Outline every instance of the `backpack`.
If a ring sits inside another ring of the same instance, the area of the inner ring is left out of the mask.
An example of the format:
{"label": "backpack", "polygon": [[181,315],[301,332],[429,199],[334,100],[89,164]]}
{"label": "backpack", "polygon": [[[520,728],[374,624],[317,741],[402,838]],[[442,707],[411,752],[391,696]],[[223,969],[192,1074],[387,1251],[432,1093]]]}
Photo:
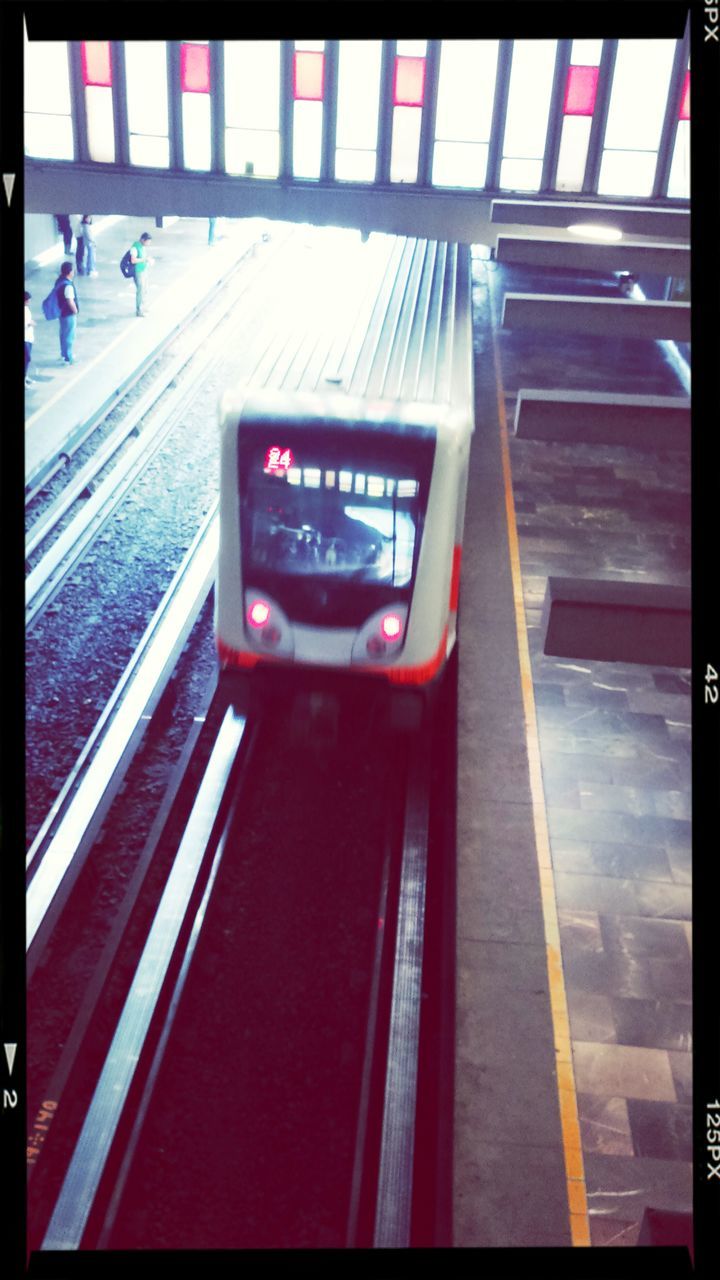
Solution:
{"label": "backpack", "polygon": [[42,302],[42,308],[44,316],[48,320],[58,319],[62,315],[57,295],[56,286],[51,291]]}
{"label": "backpack", "polygon": [[131,251],[129,248],[120,260],[120,269],[123,276],[127,278],[134,278],[134,265],[131,261]]}

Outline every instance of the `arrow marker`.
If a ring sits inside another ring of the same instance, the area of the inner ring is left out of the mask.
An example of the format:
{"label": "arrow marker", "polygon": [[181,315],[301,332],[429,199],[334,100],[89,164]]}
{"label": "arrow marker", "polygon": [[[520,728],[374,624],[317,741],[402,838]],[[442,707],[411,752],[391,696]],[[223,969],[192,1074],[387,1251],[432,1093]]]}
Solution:
{"label": "arrow marker", "polygon": [[3,184],[5,188],[7,198],[8,206],[10,205],[16,175],[12,174],[3,174]]}
{"label": "arrow marker", "polygon": [[9,1070],[9,1074],[12,1074],[13,1067],[17,1046],[17,1044],[4,1044],[4,1048]]}

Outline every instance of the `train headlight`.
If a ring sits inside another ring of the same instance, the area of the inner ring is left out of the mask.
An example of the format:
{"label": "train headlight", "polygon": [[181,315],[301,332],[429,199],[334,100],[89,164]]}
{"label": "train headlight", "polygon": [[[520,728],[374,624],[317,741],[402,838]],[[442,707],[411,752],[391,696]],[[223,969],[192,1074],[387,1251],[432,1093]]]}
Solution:
{"label": "train headlight", "polygon": [[271,612],[269,604],[265,601],[261,600],[256,600],[251,605],[248,611],[248,621],[252,627],[257,629],[264,628],[269,621]]}
{"label": "train headlight", "polygon": [[248,640],[255,650],[271,651],[282,657],[291,657],[294,649],[292,629],[284,612],[274,599],[251,589],[247,589],[244,594],[245,618],[245,629]]}
{"label": "train headlight", "polygon": [[384,616],[381,623],[380,629],[384,638],[390,642],[398,640],[402,632],[402,623],[400,617],[395,613],[389,613]]}
{"label": "train headlight", "polygon": [[408,604],[401,604],[392,609],[384,608],[373,614],[360,629],[353,645],[352,658],[354,662],[393,660],[403,647],[406,634],[408,611]]}

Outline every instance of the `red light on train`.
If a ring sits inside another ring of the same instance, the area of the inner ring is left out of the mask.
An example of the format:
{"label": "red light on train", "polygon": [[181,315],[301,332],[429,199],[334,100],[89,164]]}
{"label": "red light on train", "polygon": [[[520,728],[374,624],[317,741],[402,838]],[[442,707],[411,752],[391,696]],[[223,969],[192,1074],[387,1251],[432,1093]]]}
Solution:
{"label": "red light on train", "polygon": [[270,606],[264,601],[258,600],[253,603],[248,611],[248,621],[254,627],[259,629],[265,626],[269,619],[270,615]]}
{"label": "red light on train", "polygon": [[283,472],[293,466],[294,458],[292,451],[288,448],[283,450],[278,446],[272,446],[266,451],[264,466],[264,471],[272,473]]}
{"label": "red light on train", "polygon": [[381,631],[384,638],[389,641],[399,638],[402,628],[402,624],[400,618],[394,614],[388,614],[382,619],[381,626]]}

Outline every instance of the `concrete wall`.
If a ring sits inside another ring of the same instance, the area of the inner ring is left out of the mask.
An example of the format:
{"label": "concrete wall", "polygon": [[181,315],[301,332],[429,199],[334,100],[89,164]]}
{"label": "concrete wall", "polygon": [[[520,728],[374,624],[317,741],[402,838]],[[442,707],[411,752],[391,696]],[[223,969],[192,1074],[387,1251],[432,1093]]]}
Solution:
{"label": "concrete wall", "polygon": [[26,213],[24,217],[24,263],[28,264],[40,254],[60,243],[60,238],[57,233],[53,215]]}

